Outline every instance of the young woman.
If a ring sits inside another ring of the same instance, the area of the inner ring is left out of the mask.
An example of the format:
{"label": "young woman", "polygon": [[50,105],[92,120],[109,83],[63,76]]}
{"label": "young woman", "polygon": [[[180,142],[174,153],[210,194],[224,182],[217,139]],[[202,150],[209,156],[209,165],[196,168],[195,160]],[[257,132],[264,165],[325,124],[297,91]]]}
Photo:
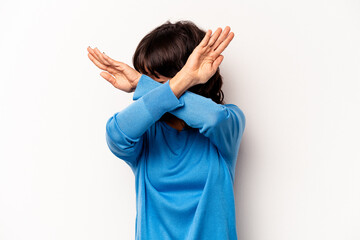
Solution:
{"label": "young woman", "polygon": [[237,239],[235,209],[233,186],[236,160],[245,125],[245,115],[235,104],[223,104],[222,79],[218,68],[224,58],[221,54],[233,38],[234,34],[227,25],[223,31],[220,27],[212,34],[211,30],[205,32],[189,21],[180,21],[172,24],[168,21],[146,35],[139,44],[135,52],[133,60],[135,69],[122,62],[114,60],[97,49],[88,48],[90,60],[103,71],[100,75],[115,87],[126,92],[134,92],[133,97],[134,102],[124,109],[110,117],[106,124],[106,140],[109,148],[113,154],[127,163],[135,175],[136,191],[136,208],[135,239],[188,240],[229,240]]}

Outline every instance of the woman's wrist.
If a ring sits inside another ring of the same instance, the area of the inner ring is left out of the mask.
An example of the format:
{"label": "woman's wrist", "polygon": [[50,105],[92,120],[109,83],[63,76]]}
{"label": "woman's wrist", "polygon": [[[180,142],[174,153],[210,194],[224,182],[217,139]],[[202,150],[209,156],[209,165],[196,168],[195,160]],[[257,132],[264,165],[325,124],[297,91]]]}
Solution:
{"label": "woman's wrist", "polygon": [[136,88],[139,81],[143,74],[142,74],[138,72],[137,71],[137,75],[134,81],[129,81],[129,83],[131,86],[131,92],[134,92]]}
{"label": "woman's wrist", "polygon": [[169,80],[169,83],[170,87],[174,93],[174,95],[178,98],[180,98],[183,93],[188,89],[194,85],[194,78],[189,74],[184,71],[180,70],[174,77]]}

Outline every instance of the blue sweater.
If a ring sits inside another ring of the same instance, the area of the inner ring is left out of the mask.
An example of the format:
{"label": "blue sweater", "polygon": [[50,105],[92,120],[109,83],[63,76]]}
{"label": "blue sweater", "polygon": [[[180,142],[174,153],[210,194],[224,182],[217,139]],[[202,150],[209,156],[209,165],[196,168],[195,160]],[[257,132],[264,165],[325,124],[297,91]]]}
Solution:
{"label": "blue sweater", "polygon": [[[235,104],[217,104],[209,98],[187,91],[178,99],[170,88],[169,80],[163,84],[156,81],[146,75],[142,75],[133,96],[134,101],[127,107],[111,116],[106,125],[106,139],[108,147],[113,154],[127,163],[135,175],[136,199],[135,239],[148,240],[237,240],[234,194],[233,190],[235,167],[238,152],[245,125],[245,115]],[[168,112],[183,120],[191,127],[179,131],[159,119]]]}

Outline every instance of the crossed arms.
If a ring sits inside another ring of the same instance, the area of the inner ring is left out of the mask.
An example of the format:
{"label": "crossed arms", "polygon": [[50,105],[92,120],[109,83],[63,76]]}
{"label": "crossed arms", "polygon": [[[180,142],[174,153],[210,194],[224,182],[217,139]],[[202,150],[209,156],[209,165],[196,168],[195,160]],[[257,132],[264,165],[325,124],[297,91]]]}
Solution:
{"label": "crossed arms", "polygon": [[191,127],[198,128],[200,133],[206,136],[217,148],[219,152],[228,163],[235,162],[241,137],[245,126],[245,118],[243,113],[235,104],[217,104],[210,99],[188,91],[190,87],[199,84],[206,83],[215,72],[223,59],[222,52],[233,38],[233,33],[228,34],[230,28],[226,27],[223,33],[220,28],[211,36],[211,30],[208,30],[204,38],[189,57],[183,68],[172,78],[162,84],[145,75],[138,72],[126,64],[112,59],[95,48],[95,50],[88,48],[90,59],[101,69],[106,70],[100,74],[115,87],[126,92],[135,91],[133,98],[134,102],[121,111],[116,113],[106,122],[106,138],[108,146],[114,154],[128,163],[133,170],[136,168],[138,158],[142,151],[146,130],[160,118],[164,113],[169,112],[183,120]]}

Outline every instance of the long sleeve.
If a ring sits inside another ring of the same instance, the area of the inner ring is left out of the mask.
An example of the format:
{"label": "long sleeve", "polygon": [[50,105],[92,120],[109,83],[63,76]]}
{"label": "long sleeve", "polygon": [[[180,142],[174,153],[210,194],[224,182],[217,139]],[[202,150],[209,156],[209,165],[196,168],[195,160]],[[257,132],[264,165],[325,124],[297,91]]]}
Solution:
{"label": "long sleeve", "polygon": [[167,82],[156,88],[152,89],[132,103],[126,108],[110,117],[106,124],[106,141],[109,148],[113,154],[126,162],[132,168],[133,172],[136,168],[138,156],[142,153],[146,130],[159,119],[160,119],[163,114],[183,105],[174,94],[169,85],[169,79]]}
{"label": "long sleeve", "polygon": [[[212,99],[204,97],[189,91],[185,91],[185,92],[179,99],[179,100],[183,106],[180,108],[173,109],[170,113],[183,120],[191,127],[199,129],[199,132],[209,138],[212,143],[217,147],[221,155],[226,159],[233,162],[236,158],[242,135],[243,135],[246,120],[244,114],[240,108],[233,104],[226,104],[224,105],[215,103]],[[162,84],[143,74],[140,79],[133,95],[133,100],[139,99],[148,92],[161,86]]]}

